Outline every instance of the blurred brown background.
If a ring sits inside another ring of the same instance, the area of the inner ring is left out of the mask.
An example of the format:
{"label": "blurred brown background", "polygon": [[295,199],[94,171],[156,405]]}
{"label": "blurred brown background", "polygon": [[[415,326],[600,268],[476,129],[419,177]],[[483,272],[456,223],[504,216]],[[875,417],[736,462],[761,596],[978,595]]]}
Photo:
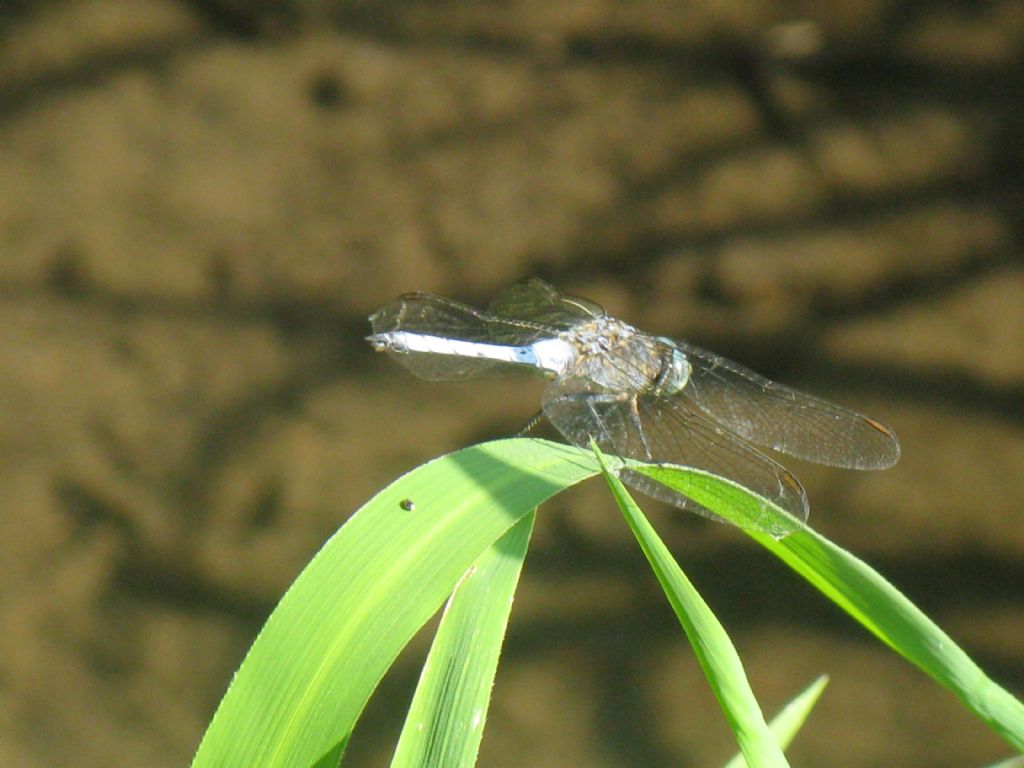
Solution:
{"label": "blurred brown background", "polygon": [[[1003,685],[1024,692],[1024,262],[1021,258],[1024,144],[1024,3],[1013,2],[493,2],[7,0],[0,11],[0,765],[185,765],[234,668],[280,594],[326,537],[379,487],[423,460],[480,439],[513,434],[538,407],[540,382],[423,385],[365,347],[366,314],[401,292],[418,288],[482,304],[512,280],[537,274],[648,330],[688,338],[777,378],[865,411],[896,428],[904,460],[886,473],[838,472],[789,462],[808,486],[813,526],[869,560],[931,614]],[[720,766],[735,747],[679,630],[601,483],[592,481],[542,509],[497,683],[481,765]],[[735,638],[762,703],[771,713],[823,671],[833,682],[790,754],[805,766],[966,766],[997,760],[1010,750],[933,683],[889,652],[736,531],[648,505],[675,552]],[[385,765],[426,640],[421,637],[382,685],[350,747],[351,765]]]}

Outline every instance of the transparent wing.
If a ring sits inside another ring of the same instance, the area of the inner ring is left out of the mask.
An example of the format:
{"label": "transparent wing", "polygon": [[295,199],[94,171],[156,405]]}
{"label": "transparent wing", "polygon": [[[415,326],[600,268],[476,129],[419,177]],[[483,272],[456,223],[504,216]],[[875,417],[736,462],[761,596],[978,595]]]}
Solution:
{"label": "transparent wing", "polygon": [[[554,381],[545,392],[543,411],[556,428],[573,444],[587,448],[592,437],[602,450],[621,457],[687,466],[733,480],[764,499],[777,505],[794,518],[791,522],[781,520],[763,504],[761,517],[749,526],[777,537],[791,533],[804,525],[809,514],[806,494],[796,477],[779,464],[714,423],[683,399],[594,392],[589,382],[572,378]],[[691,479],[691,494],[681,493],[637,472],[625,470],[621,474],[623,481],[641,492],[674,505],[719,520],[723,519],[690,497],[719,498],[720,486],[704,482],[698,475]]]}
{"label": "transparent wing", "polygon": [[[375,334],[405,331],[457,340],[522,347],[540,339],[552,337],[586,319],[603,315],[603,310],[592,302],[563,295],[540,279],[529,279],[510,286],[497,296],[486,312],[452,300],[425,293],[410,293],[387,305],[369,318]],[[417,352],[390,352],[390,356],[420,378],[432,381],[455,381],[523,372],[520,365],[478,358]]]}
{"label": "transparent wing", "polygon": [[[465,304],[425,293],[409,293],[385,306],[370,317],[371,326],[375,334],[406,331],[467,341],[521,344],[529,343],[539,337],[539,331],[535,326],[524,327],[506,319],[498,319]],[[389,356],[408,369],[418,377],[430,381],[457,381],[517,372],[522,374],[522,366],[485,359],[429,353],[409,352],[397,353],[389,351]],[[507,340],[500,342],[496,341],[496,335]]]}
{"label": "transparent wing", "polygon": [[882,469],[896,464],[901,449],[894,432],[882,423],[827,401],[774,382],[734,362],[684,342],[674,342],[686,355],[692,367],[689,381],[681,392],[715,421],[746,440],[812,462],[854,469]]}
{"label": "transparent wing", "polygon": [[514,284],[500,293],[487,308],[491,320],[512,319],[531,324],[549,331],[561,331],[568,330],[584,320],[605,316],[602,306],[588,300],[561,294],[549,284],[537,278],[530,278]]}

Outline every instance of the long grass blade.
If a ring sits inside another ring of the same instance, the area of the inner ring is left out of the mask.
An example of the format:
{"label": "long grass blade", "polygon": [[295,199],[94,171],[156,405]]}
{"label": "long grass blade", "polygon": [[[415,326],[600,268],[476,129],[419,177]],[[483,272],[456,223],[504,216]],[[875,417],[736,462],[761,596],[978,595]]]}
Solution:
{"label": "long grass blade", "polygon": [[[895,651],[954,693],[974,713],[1018,750],[1024,750],[1024,704],[986,675],[955,642],[908,599],[871,567],[808,527],[780,539],[750,529],[751,505],[765,503],[755,496],[744,502],[742,496],[752,494],[730,481],[707,476],[702,483],[719,482],[723,486],[701,503],[714,504],[714,497],[729,499],[730,494],[736,500],[710,507],[715,513],[736,523],[750,536],[778,557]],[[662,466],[643,470],[662,482],[682,488],[701,487],[692,481],[692,470]]]}
{"label": "long grass blade", "polygon": [[478,559],[460,581],[447,605],[420,678],[392,763],[392,768],[469,768],[474,765],[483,731],[493,682],[513,600],[536,514],[526,515]]}
{"label": "long grass blade", "polygon": [[891,648],[952,692],[974,713],[1018,750],[1024,750],[1024,704],[990,678],[953,640],[907,598],[870,566],[811,529],[807,529],[780,541],[754,532],[747,533],[788,565]]}
{"label": "long grass blade", "polygon": [[[804,723],[823,692],[828,680],[827,675],[822,675],[783,708],[769,723],[769,727],[777,742],[782,749],[786,749],[795,737]],[[747,768],[747,764],[742,755],[738,754],[726,764],[724,768]]]}
{"label": "long grass blade", "polygon": [[616,500],[672,606],[692,646],[748,765],[754,768],[783,768],[788,764],[765,720],[748,682],[740,658],[723,627],[685,575],[647,519],[615,475],[605,470],[604,475]]}
{"label": "long grass blade", "polygon": [[196,768],[298,768],[335,765],[358,717],[381,677],[410,638],[441,606],[462,575],[488,547],[547,498],[598,471],[592,455],[567,446],[540,440],[514,439],[494,442],[459,451],[417,468],[379,493],[331,538],[289,589],[260,633],[231,684],[209,726],[192,764]]}

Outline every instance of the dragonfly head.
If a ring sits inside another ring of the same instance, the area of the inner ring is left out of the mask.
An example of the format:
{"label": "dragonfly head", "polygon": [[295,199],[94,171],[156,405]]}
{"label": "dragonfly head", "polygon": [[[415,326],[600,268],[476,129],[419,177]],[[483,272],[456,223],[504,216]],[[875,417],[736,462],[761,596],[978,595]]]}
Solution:
{"label": "dragonfly head", "polygon": [[658,394],[672,395],[681,391],[689,381],[691,370],[691,366],[685,354],[676,346],[672,345],[671,357],[667,361],[667,365],[659,376],[657,384]]}

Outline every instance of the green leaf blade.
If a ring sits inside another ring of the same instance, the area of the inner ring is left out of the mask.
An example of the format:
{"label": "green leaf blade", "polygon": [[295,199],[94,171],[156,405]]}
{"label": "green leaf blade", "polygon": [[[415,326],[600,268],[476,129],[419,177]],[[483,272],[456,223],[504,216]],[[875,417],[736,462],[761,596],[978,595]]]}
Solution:
{"label": "green leaf blade", "polygon": [[[986,675],[955,642],[908,599],[871,567],[810,528],[794,531],[783,538],[769,528],[771,535],[759,531],[749,524],[754,503],[761,499],[731,481],[718,479],[723,485],[721,492],[711,490],[716,477],[708,474],[695,484],[691,469],[659,466],[658,480],[685,493],[692,487],[704,488],[709,495],[702,500],[713,512],[743,528],[748,535],[778,557],[856,620],[906,659],[951,691],[976,715],[1017,749],[1024,749],[1024,704]],[[732,497],[744,493],[751,495],[754,501],[731,504]],[[726,506],[712,504],[715,498],[728,500]]]}
{"label": "green leaf blade", "polygon": [[[284,596],[259,635],[221,702],[193,761],[194,767],[312,766],[341,751],[372,690],[413,634],[438,610],[464,572],[482,552],[536,506],[565,487],[597,473],[596,464],[579,450],[548,441],[514,439],[494,442],[459,451],[419,467],[382,491],[348,520],[315,557]],[[413,501],[413,509],[402,508],[405,500]]]}
{"label": "green leaf blade", "polygon": [[690,642],[748,764],[754,768],[786,768],[788,764],[765,720],[748,682],[741,661],[724,628],[685,575],[649,522],[617,477],[606,469],[604,475],[620,508],[652,567]]}
{"label": "green leaf blade", "polygon": [[990,678],[952,639],[907,598],[865,562],[808,528],[780,542],[757,532],[747,533],[779,558],[891,648],[952,692],[976,715],[1017,749],[1024,750],[1024,704]]}
{"label": "green leaf blade", "polygon": [[483,730],[495,673],[516,587],[526,553],[535,515],[531,513],[524,517],[476,561],[460,582],[446,608],[426,662],[392,762],[392,768],[470,768],[475,762]]}
{"label": "green leaf blade", "polygon": [[638,473],[674,488],[727,521],[745,530],[765,532],[775,538],[782,538],[803,529],[805,522],[795,517],[775,503],[754,493],[733,480],[715,475],[709,472],[688,467],[660,464],[644,464],[629,460],[627,464],[630,471]]}
{"label": "green leaf blade", "polygon": [[[804,723],[823,692],[828,680],[827,675],[822,675],[784,707],[769,723],[769,727],[781,749],[786,749],[795,737]],[[748,768],[742,754],[734,756],[723,768]]]}

